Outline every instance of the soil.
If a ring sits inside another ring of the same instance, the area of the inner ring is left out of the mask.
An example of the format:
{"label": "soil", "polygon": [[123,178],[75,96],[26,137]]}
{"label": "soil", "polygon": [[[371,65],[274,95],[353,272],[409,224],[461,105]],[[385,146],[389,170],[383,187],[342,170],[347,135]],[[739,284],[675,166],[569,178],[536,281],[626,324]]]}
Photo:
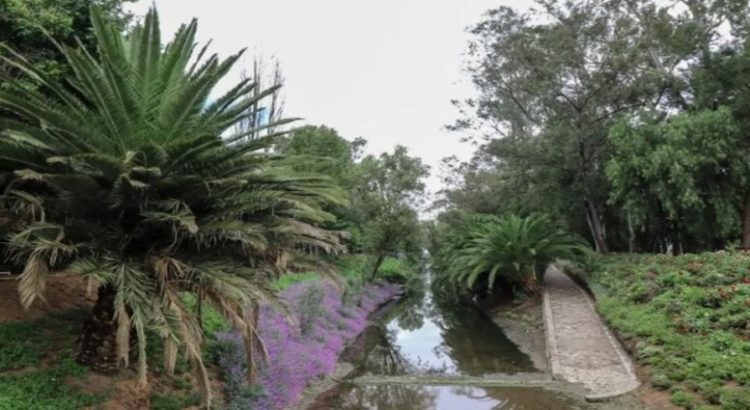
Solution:
{"label": "soil", "polygon": [[112,391],[108,399],[102,407],[105,410],[143,409],[150,408],[150,404],[149,397],[150,389],[141,389],[138,385],[137,380],[131,379],[125,380],[116,380],[112,386]]}
{"label": "soil", "polygon": [[95,300],[95,292],[88,294],[86,281],[76,275],[66,274],[54,274],[47,278],[45,297],[45,301],[39,301],[26,310],[21,304],[18,292],[18,280],[3,277],[0,281],[0,324],[15,321],[32,321],[43,317],[50,312],[59,312],[91,307]]}
{"label": "soil", "polygon": [[670,391],[654,389],[648,382],[648,376],[644,371],[642,366],[636,366],[636,372],[641,380],[645,382],[643,384],[639,389],[634,392],[634,396],[636,397],[650,409],[659,410],[679,410],[683,407],[675,406],[671,401]]}

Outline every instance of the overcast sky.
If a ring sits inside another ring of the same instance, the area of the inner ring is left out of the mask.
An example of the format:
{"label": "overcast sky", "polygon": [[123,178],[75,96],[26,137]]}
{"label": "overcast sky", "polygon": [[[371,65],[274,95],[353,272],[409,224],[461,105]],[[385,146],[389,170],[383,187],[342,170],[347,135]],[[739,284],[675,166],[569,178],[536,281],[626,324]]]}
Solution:
{"label": "overcast sky", "polygon": [[[402,144],[432,167],[433,175],[428,185],[432,191],[439,189],[437,176],[440,160],[450,155],[468,159],[473,149],[469,144],[459,142],[461,136],[442,129],[458,117],[449,100],[470,96],[472,92],[467,76],[462,70],[468,37],[465,28],[479,21],[484,11],[502,4],[525,8],[529,1],[467,0],[244,0],[156,0],[164,33],[173,33],[180,24],[197,16],[199,23],[198,38],[201,43],[213,38],[212,50],[224,56],[246,47],[248,52],[242,66],[251,68],[253,55],[274,56],[280,61],[286,80],[283,92],[286,100],[285,112],[288,116],[303,117],[305,123],[334,127],[345,138],[365,137],[369,142],[368,153],[388,152],[397,144]],[[142,0],[130,8],[141,16],[153,2]],[[239,69],[232,73],[232,82],[239,78]]]}

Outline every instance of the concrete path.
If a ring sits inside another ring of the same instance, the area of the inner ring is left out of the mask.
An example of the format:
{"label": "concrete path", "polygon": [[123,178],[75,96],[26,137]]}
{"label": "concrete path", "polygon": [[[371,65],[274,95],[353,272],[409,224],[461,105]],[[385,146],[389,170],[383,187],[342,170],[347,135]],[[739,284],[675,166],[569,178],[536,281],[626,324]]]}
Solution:
{"label": "concrete path", "polygon": [[589,400],[602,400],[624,394],[637,388],[639,383],[630,360],[619,343],[602,322],[589,295],[585,292],[572,280],[552,265],[546,272],[544,282],[544,312],[548,354],[552,376],[573,383],[581,383],[590,393],[585,397]]}

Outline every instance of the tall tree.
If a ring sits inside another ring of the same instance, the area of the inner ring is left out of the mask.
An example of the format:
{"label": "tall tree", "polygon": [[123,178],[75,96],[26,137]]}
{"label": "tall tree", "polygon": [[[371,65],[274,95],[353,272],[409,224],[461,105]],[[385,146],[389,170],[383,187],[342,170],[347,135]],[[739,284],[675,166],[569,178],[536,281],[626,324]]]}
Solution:
{"label": "tall tree", "polygon": [[742,199],[750,178],[747,158],[748,150],[738,148],[744,144],[740,128],[728,108],[714,111],[688,112],[677,115],[666,121],[650,120],[645,118],[624,120],[612,128],[610,136],[614,152],[606,170],[612,186],[611,199],[614,205],[622,207],[632,218],[631,223],[639,229],[632,234],[644,237],[639,242],[647,245],[646,250],[666,251],[670,248],[676,253],[685,250],[715,249],[724,246],[726,239],[735,237],[739,230]]}
{"label": "tall tree", "polygon": [[392,153],[383,153],[379,157],[371,156],[365,157],[360,164],[354,206],[362,210],[366,220],[365,241],[367,252],[375,257],[372,272],[373,278],[388,253],[401,252],[414,252],[420,249],[421,230],[416,209],[423,203],[425,186],[424,179],[429,173],[429,167],[423,164],[420,158],[409,156],[406,148],[398,145]]}
{"label": "tall tree", "polygon": [[[79,40],[93,53],[95,46],[94,34],[89,15],[89,6],[96,5],[101,9],[103,16],[124,30],[132,16],[124,11],[123,6],[134,0],[2,0],[0,4],[0,41],[26,57],[37,69],[51,75],[61,75],[67,67],[63,55],[50,38],[62,44],[73,45]],[[0,65],[0,73],[8,73],[10,66]]]}
{"label": "tall tree", "polygon": [[[276,60],[272,60],[272,68],[269,75],[267,67],[268,61],[257,56],[253,61],[252,72],[242,70],[241,79],[260,85],[253,91],[252,96],[257,102],[246,109],[245,118],[236,125],[239,132],[250,130],[256,131],[246,137],[251,139],[260,137],[267,134],[273,134],[276,130],[274,124],[283,118],[284,99],[280,92],[284,82],[284,78],[280,63]],[[262,93],[270,93],[269,97],[264,99]]]}
{"label": "tall tree", "polygon": [[[658,90],[669,70],[654,70],[654,58],[644,50],[653,45],[651,29],[664,22],[654,17],[654,23],[645,26],[623,2],[591,0],[581,2],[539,1],[540,11],[522,13],[503,7],[488,12],[485,19],[470,31],[475,37],[470,46],[469,70],[480,96],[464,104],[466,118],[456,124],[455,129],[474,130],[486,141],[481,150],[494,161],[493,166],[501,172],[509,192],[521,196],[521,206],[543,202],[540,210],[562,215],[571,221],[585,219],[592,240],[598,250],[605,252],[609,249],[606,226],[611,213],[606,204],[608,188],[603,169],[609,154],[606,136],[610,125],[619,115],[647,106],[659,105],[661,99]],[[678,64],[670,59],[669,66]]]}
{"label": "tall tree", "polygon": [[350,171],[355,162],[360,159],[362,148],[366,145],[366,141],[361,138],[350,141],[342,137],[335,129],[324,126],[305,126],[295,130],[287,137],[280,141],[278,148],[280,152],[287,156],[294,156],[293,166],[300,170],[318,173],[329,176],[343,186],[351,186],[349,175]]}
{"label": "tall tree", "polygon": [[361,159],[362,151],[367,142],[363,138],[356,138],[352,142],[340,136],[335,129],[324,126],[305,126],[295,130],[288,136],[282,139],[276,147],[278,151],[285,155],[291,167],[297,171],[318,174],[326,176],[343,189],[348,200],[346,204],[330,204],[326,209],[336,216],[336,221],[330,228],[346,231],[347,242],[350,252],[362,252],[362,239],[365,221],[362,210],[353,205],[352,198],[356,184],[360,182],[357,177],[358,163]]}
{"label": "tall tree", "polygon": [[[692,21],[698,21],[697,26],[702,27],[703,39],[700,57],[692,73],[690,85],[694,99],[694,106],[699,110],[713,110],[723,106],[729,109],[735,122],[739,125],[742,138],[734,147],[736,152],[747,153],[750,148],[750,21],[747,17],[750,12],[747,1],[731,1],[724,4],[716,2],[713,7],[702,8],[691,2]],[[740,202],[742,223],[741,232],[742,244],[745,249],[750,249],[750,188],[746,187],[742,193]],[[719,32],[720,27],[730,29]]]}

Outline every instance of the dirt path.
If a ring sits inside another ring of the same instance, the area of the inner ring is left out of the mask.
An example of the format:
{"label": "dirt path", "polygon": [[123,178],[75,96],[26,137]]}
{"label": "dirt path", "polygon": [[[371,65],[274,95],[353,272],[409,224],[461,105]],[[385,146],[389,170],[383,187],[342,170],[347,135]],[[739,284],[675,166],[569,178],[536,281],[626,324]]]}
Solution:
{"label": "dirt path", "polygon": [[554,267],[549,267],[545,275],[544,284],[544,312],[549,363],[553,377],[573,383],[582,383],[588,391],[587,400],[601,400],[621,395],[636,389],[640,384],[635,374],[631,361],[618,342],[604,324],[596,311],[589,295],[567,276]]}

